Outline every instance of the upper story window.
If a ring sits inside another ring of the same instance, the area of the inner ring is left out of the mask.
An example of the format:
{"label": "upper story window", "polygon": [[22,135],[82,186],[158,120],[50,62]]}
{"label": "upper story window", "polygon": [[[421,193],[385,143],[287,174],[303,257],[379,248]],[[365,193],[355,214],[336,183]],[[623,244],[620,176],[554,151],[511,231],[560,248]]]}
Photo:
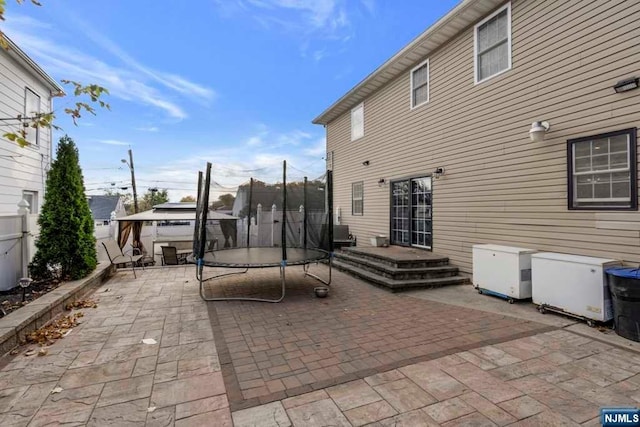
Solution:
{"label": "upper story window", "polygon": [[[40,97],[34,92],[28,88],[25,88],[25,108],[24,115],[28,124],[33,122],[32,118],[40,114]],[[29,144],[35,145],[39,145],[39,127],[34,128],[30,126],[24,128],[26,132],[26,139]]]}
{"label": "upper story window", "polygon": [[364,136],[364,104],[362,103],[355,107],[351,111],[351,140],[353,141],[360,138]]}
{"label": "upper story window", "polygon": [[363,189],[364,183],[362,181],[358,182],[352,183],[352,215],[363,215],[364,206],[363,205]]}
{"label": "upper story window", "polygon": [[411,109],[426,103],[429,101],[429,60],[426,60],[411,71]]}
{"label": "upper story window", "polygon": [[507,3],[506,5],[489,16],[475,26],[475,82],[479,83],[508,70],[511,68],[511,4]]}
{"label": "upper story window", "polygon": [[603,210],[608,209],[637,210],[636,149],[637,140],[636,129],[634,128],[610,133],[570,140],[568,142],[569,185],[568,189],[569,201],[569,209],[580,209]]}

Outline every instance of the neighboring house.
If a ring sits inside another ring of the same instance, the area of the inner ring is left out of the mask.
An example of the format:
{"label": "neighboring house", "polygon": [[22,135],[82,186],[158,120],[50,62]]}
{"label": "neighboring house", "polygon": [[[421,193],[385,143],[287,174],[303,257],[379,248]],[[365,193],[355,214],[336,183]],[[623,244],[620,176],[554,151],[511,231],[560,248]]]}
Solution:
{"label": "neighboring house", "polygon": [[[466,272],[471,272],[471,245],[491,243],[640,262],[640,214],[638,210],[637,127],[640,123],[640,89],[636,89],[640,75],[640,1],[591,1],[465,0],[335,102],[312,122],[326,126],[328,168],[334,173],[334,208],[340,208],[341,220],[364,246],[374,235],[388,235],[392,244],[429,249],[448,257]],[[540,120],[551,124],[546,134],[543,125]]]}
{"label": "neighboring house", "polygon": [[112,213],[114,213],[116,219],[127,215],[124,204],[124,199],[122,196],[114,195],[93,195],[87,197],[92,215],[96,226],[98,227],[110,224]]}
{"label": "neighboring house", "polygon": [[0,48],[0,130],[0,214],[17,214],[17,204],[24,198],[31,204],[31,213],[38,213],[43,200],[47,172],[53,155],[52,133],[50,128],[26,128],[29,145],[23,148],[1,136],[6,133],[18,131],[23,127],[24,121],[18,120],[17,116],[30,117],[38,113],[45,113],[53,111],[53,96],[62,92],[62,88],[15,44],[7,37],[8,49]]}

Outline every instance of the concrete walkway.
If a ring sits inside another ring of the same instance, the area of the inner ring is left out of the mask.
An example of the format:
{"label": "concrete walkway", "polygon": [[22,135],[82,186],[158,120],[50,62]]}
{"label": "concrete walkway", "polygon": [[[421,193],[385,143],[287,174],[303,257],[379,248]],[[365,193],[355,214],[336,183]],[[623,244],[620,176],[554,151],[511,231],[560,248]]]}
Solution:
{"label": "concrete walkway", "polygon": [[[0,426],[84,425],[109,426],[147,425],[152,426],[293,426],[429,425],[597,425],[600,406],[638,406],[640,399],[640,354],[560,328],[491,345],[483,345],[425,361],[406,365],[314,391],[231,412],[207,304],[199,299],[194,267],[149,268],[134,278],[130,272],[121,271],[96,290],[92,298],[99,302],[96,309],[83,309],[83,323],[64,338],[52,345],[45,356],[26,355],[33,346],[21,346],[19,355],[3,357],[0,363]],[[456,308],[431,301],[429,307],[440,307],[440,316],[456,316]],[[334,286],[350,286],[352,278],[334,271]],[[414,298],[387,294],[400,299]]]}

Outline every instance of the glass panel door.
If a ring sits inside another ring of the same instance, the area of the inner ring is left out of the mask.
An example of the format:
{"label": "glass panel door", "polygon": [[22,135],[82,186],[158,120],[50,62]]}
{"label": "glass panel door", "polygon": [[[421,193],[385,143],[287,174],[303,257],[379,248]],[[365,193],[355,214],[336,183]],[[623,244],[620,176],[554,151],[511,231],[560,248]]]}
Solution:
{"label": "glass panel door", "polygon": [[411,180],[411,245],[420,247],[431,248],[432,244],[432,199],[431,178],[427,177]]}
{"label": "glass panel door", "polygon": [[391,243],[399,245],[409,245],[410,210],[409,201],[410,203],[409,190],[410,180],[393,182],[391,185],[392,198],[391,203]]}
{"label": "glass panel door", "polygon": [[391,187],[391,243],[396,245],[413,246],[428,248],[432,248],[432,182],[430,177],[419,178],[392,182]]}

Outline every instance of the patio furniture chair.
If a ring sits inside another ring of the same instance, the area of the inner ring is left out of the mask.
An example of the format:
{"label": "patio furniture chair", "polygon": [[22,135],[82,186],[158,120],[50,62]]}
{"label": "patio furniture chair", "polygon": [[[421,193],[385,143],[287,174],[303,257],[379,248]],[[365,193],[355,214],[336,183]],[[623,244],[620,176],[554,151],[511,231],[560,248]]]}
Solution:
{"label": "patio furniture chair", "polygon": [[177,249],[175,246],[161,246],[162,252],[162,265],[177,265],[186,263],[186,259],[179,257],[178,258]]}
{"label": "patio furniture chair", "polygon": [[333,234],[334,248],[338,249],[342,247],[349,246],[356,246],[356,241],[355,237],[350,234],[348,225],[333,225]]}
{"label": "patio furniture chair", "polygon": [[[103,245],[111,263],[113,265],[117,268],[120,263],[125,265],[130,263],[134,274],[134,278],[137,278],[135,271],[135,267],[140,261],[143,257],[143,255],[127,254],[123,253],[121,249],[115,240],[108,239],[107,241],[103,241],[102,244]],[[145,265],[142,265],[143,270]]]}

